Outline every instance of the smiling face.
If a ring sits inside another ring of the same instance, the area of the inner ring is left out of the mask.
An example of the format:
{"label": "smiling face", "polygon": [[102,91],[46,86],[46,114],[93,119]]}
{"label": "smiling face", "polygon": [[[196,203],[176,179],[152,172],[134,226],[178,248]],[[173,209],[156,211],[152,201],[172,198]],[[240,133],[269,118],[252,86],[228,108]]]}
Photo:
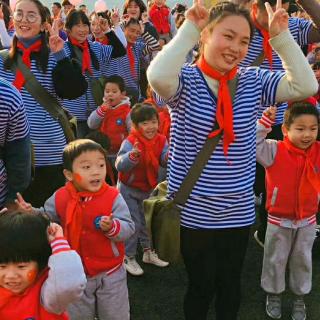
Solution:
{"label": "smiling face", "polygon": [[138,38],[141,34],[141,29],[140,25],[135,23],[130,23],[132,24],[127,25],[124,30],[124,33],[127,40],[127,42],[134,44]]}
{"label": "smiling face", "polygon": [[136,2],[135,1],[131,1],[128,6],[127,9],[127,14],[128,14],[130,18],[139,19],[141,13],[140,8]]}
{"label": "smiling face", "polygon": [[10,263],[0,263],[0,286],[8,290],[9,290],[15,294],[22,294],[29,286],[33,284],[37,276],[38,272],[38,264],[33,261],[28,262]]}
{"label": "smiling face", "polygon": [[89,34],[90,29],[88,25],[83,23],[84,22],[79,21],[78,23],[72,26],[71,30],[69,30],[69,35],[80,43],[82,43],[86,41]]}
{"label": "smiling face", "polygon": [[84,191],[95,192],[99,191],[106,178],[106,162],[104,154],[97,150],[89,150],[82,153],[73,161],[72,168],[72,172],[68,170],[64,169],[64,174],[68,181],[72,182],[78,191]]}
{"label": "smiling face", "polygon": [[316,115],[307,114],[303,114],[295,118],[295,119],[288,129],[283,125],[282,127],[283,135],[288,137],[291,143],[298,148],[305,150],[307,149],[316,141],[318,133],[318,123]]}
{"label": "smiling face", "polygon": [[91,19],[91,30],[93,34],[96,39],[100,39],[105,37],[105,34],[109,26],[108,27],[108,22],[107,20],[96,15],[93,15]]}
{"label": "smiling face", "polygon": [[136,127],[137,131],[138,129],[144,137],[149,140],[153,139],[157,133],[158,132],[159,124],[158,118],[155,116],[150,119],[151,120],[146,120],[142,122],[139,122],[137,126]]}
{"label": "smiling face", "polygon": [[37,6],[34,2],[27,0],[23,0],[18,2],[15,8],[13,15],[13,21],[16,34],[19,38],[29,39],[33,38],[39,34],[44,28],[44,24],[41,20],[40,12]]}
{"label": "smiling face", "polygon": [[229,71],[239,64],[240,61],[246,56],[250,40],[250,27],[248,21],[243,16],[233,15],[225,17],[211,28],[210,25],[202,31],[201,38],[203,45],[203,51],[204,57],[208,64],[219,72],[224,73]]}

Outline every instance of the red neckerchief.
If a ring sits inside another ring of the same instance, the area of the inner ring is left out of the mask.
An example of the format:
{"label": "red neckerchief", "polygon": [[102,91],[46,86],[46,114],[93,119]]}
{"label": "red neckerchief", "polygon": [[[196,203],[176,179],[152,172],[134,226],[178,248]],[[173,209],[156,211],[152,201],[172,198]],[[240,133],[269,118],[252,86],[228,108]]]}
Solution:
{"label": "red neckerchief", "polygon": [[96,41],[104,45],[109,45],[109,41],[108,37],[105,36],[101,38],[95,38],[95,42]]}
{"label": "red neckerchief", "polygon": [[270,70],[272,70],[273,57],[272,54],[272,48],[269,42],[270,38],[270,36],[269,31],[265,29],[257,22],[256,15],[256,8],[253,8],[252,11],[252,19],[255,26],[260,32],[262,34],[263,38],[263,47],[264,53],[270,65]]}
{"label": "red neckerchief", "polygon": [[66,182],[66,188],[69,193],[71,197],[67,205],[66,210],[66,220],[65,224],[64,229],[65,236],[70,244],[71,248],[79,252],[80,244],[80,236],[82,228],[82,222],[83,214],[81,204],[81,198],[92,197],[98,196],[104,193],[110,186],[104,182],[101,188],[98,192],[93,193],[93,192],[82,191],[82,192],[77,191],[75,187],[71,182]]}
{"label": "red neckerchief", "polygon": [[203,56],[201,56],[197,63],[197,65],[202,72],[208,76],[219,81],[219,86],[217,100],[216,119],[219,125],[219,129],[214,131],[207,137],[211,138],[219,134],[224,129],[223,144],[224,154],[227,155],[229,145],[235,140],[235,137],[233,129],[233,114],[232,101],[229,90],[228,84],[228,80],[232,80],[236,76],[237,72],[237,67],[234,68],[226,74],[222,74],[210,66],[205,60]]}
{"label": "red neckerchief", "polygon": [[133,78],[137,78],[137,76],[135,68],[135,56],[133,50],[133,45],[135,44],[129,43],[127,45],[127,55],[129,60],[131,76],[132,74]]}
{"label": "red neckerchief", "polygon": [[[23,44],[19,41],[17,43],[17,48],[21,50],[22,52],[22,61],[30,70],[31,65],[31,61],[30,56],[32,52],[39,52],[41,49],[42,42],[41,40],[37,40],[37,41],[27,48],[25,48]],[[23,74],[18,68],[16,74],[13,84],[19,91],[21,90],[25,83],[25,79]]]}
{"label": "red neckerchief", "polygon": [[81,49],[82,51],[82,71],[84,74],[87,70],[90,74],[92,74],[91,65],[91,58],[90,53],[88,40],[86,40],[82,43],[81,43],[75,39],[69,36],[69,40],[71,43],[73,45]]}
{"label": "red neckerchief", "polygon": [[138,140],[141,150],[143,154],[142,158],[145,162],[145,168],[149,185],[153,188],[157,185],[158,174],[159,168],[159,161],[156,156],[154,152],[156,146],[157,138],[156,140],[157,135],[152,139],[151,140],[147,139],[137,130],[133,128],[131,128],[130,134]]}
{"label": "red neckerchief", "polygon": [[286,136],[283,141],[285,146],[290,152],[301,155],[305,158],[305,162],[303,170],[300,181],[298,195],[298,219],[302,219],[304,215],[303,212],[305,200],[310,193],[315,190],[318,193],[320,193],[320,172],[317,172],[313,164],[315,159],[317,156],[317,147],[314,143],[309,149],[305,150],[300,149],[294,146]]}

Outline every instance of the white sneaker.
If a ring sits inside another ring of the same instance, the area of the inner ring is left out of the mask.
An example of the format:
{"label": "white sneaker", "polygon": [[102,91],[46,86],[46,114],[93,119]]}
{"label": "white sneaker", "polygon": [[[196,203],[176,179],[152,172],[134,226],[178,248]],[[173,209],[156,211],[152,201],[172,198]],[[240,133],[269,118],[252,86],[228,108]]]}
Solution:
{"label": "white sneaker", "polygon": [[130,275],[138,276],[142,275],[144,272],[140,265],[137,262],[135,257],[134,256],[132,257],[125,256],[124,263],[124,265],[128,273],[132,274]]}
{"label": "white sneaker", "polygon": [[146,250],[143,255],[143,259],[142,259],[144,263],[147,263],[152,264],[159,267],[165,267],[169,265],[169,262],[168,262],[161,260],[155,252],[155,251],[150,250]]}

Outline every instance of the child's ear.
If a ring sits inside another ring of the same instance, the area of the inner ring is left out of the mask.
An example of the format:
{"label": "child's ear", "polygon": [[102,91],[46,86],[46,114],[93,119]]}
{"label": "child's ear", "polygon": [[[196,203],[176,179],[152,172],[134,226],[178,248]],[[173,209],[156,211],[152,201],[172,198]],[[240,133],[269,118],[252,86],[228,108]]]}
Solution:
{"label": "child's ear", "polygon": [[284,124],[282,124],[281,128],[283,136],[286,137],[288,133],[288,129],[286,128]]}
{"label": "child's ear", "polygon": [[65,177],[68,181],[73,181],[73,173],[70,171],[66,169],[65,170],[64,168],[63,173]]}

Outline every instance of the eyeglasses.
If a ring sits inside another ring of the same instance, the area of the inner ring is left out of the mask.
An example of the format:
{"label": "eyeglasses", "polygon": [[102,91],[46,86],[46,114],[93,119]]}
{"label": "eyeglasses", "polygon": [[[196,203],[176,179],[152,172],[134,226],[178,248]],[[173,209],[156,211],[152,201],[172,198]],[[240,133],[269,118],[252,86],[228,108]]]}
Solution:
{"label": "eyeglasses", "polygon": [[[39,16],[38,14],[32,13],[27,13],[25,17],[26,17],[26,21],[29,23],[34,23],[38,20]],[[17,22],[21,22],[23,20],[24,16],[23,12],[19,11],[15,11],[13,14],[13,19]]]}

